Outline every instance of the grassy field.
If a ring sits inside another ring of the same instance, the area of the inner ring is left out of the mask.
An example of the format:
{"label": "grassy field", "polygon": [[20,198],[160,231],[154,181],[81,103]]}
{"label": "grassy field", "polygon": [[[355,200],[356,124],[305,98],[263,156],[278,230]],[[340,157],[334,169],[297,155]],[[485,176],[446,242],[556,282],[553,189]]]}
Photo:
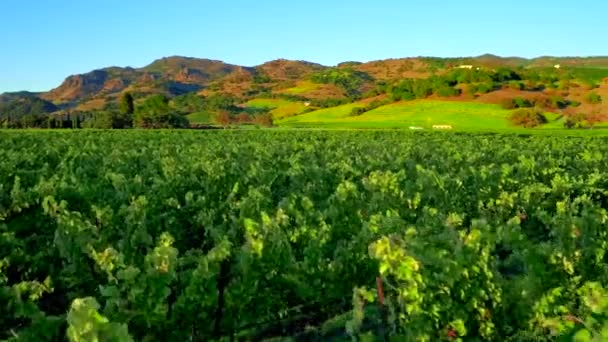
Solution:
{"label": "grassy field", "polygon": [[[244,104],[249,107],[266,108],[271,108],[271,113],[275,119],[275,124],[280,128],[361,129],[407,129],[411,126],[421,127],[425,130],[432,130],[432,125],[451,125],[454,131],[479,132],[502,132],[556,134],[563,132],[569,135],[608,135],[608,123],[598,125],[593,129],[586,129],[570,130],[564,129],[564,119],[560,114],[552,113],[545,113],[549,123],[533,129],[526,129],[514,126],[507,120],[511,110],[504,109],[498,105],[481,103],[429,100],[420,100],[396,103],[383,106],[358,116],[350,116],[353,108],[365,106],[360,102],[328,108],[315,110],[308,113],[300,114],[308,108],[303,103],[280,99],[255,99]],[[199,112],[187,116],[191,123],[200,124],[214,124],[213,113]]]}
{"label": "grassy field", "polygon": [[196,113],[189,114],[186,116],[190,122],[190,123],[197,124],[209,124],[214,123],[213,115],[212,113],[204,112],[194,112]]}
{"label": "grassy field", "polygon": [[307,107],[303,104],[305,103],[289,101],[284,99],[255,99],[244,104],[249,107],[264,108],[271,108],[271,113],[275,119],[281,119],[286,117],[295,115],[303,112]]}
{"label": "grassy field", "polygon": [[548,123],[533,129],[529,129],[513,126],[507,119],[512,110],[507,110],[498,105],[468,102],[443,101],[431,100],[418,100],[407,102],[402,102],[386,105],[358,116],[351,116],[352,108],[365,106],[361,103],[353,103],[330,108],[322,109],[276,121],[277,126],[285,128],[312,128],[335,129],[407,129],[411,126],[417,126],[427,130],[432,129],[432,125],[451,125],[455,131],[483,132],[502,132],[507,131],[532,133],[542,131],[546,133],[553,133],[561,130],[568,134],[601,135],[608,133],[608,123],[598,125],[593,129],[568,130],[564,128],[564,118],[560,114],[552,113],[545,113]]}
{"label": "grassy field", "polygon": [[586,80],[597,83],[608,76],[608,68],[592,67],[578,67],[574,68],[567,69],[574,75],[575,78],[579,79]]}
{"label": "grassy field", "polygon": [[276,122],[280,125],[296,127],[353,128],[407,128],[411,126],[419,126],[429,130],[434,125],[450,125],[456,130],[508,129],[512,128],[507,118],[511,111],[503,109],[499,105],[462,102],[418,100],[419,101],[403,102],[383,106],[358,116],[349,116],[352,109],[362,105],[356,103],[315,111]]}
{"label": "grassy field", "polygon": [[319,84],[314,83],[310,81],[301,81],[294,87],[286,89],[281,92],[294,95],[297,95],[313,91],[319,88]]}

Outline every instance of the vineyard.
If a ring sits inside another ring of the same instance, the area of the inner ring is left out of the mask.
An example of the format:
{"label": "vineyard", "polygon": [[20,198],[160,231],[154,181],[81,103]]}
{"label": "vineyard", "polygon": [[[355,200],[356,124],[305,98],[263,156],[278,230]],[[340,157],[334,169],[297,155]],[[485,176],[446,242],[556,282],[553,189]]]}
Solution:
{"label": "vineyard", "polygon": [[608,336],[608,138],[444,133],[250,130],[213,132],[143,131],[0,132],[0,340],[15,341],[282,341],[481,341],[606,340]]}

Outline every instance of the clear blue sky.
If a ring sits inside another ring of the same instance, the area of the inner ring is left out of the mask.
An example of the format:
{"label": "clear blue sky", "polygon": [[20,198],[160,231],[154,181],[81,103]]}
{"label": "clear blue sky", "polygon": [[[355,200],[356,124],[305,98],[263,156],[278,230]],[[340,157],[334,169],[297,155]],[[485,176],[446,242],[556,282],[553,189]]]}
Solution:
{"label": "clear blue sky", "polygon": [[66,76],[112,65],[141,67],[162,56],[179,55],[217,59],[236,64],[251,66],[278,58],[299,59],[330,65],[349,60],[363,61],[412,56],[468,56],[489,53],[530,57],[542,55],[608,55],[606,15],[608,11],[608,2],[601,0],[516,0],[504,1],[470,0],[419,0],[415,1],[397,0],[312,0],[302,1],[280,0],[177,0],[170,1],[145,0],[2,0],[0,7],[0,31],[2,35],[0,55],[0,92],[21,90],[42,91],[56,87]]}

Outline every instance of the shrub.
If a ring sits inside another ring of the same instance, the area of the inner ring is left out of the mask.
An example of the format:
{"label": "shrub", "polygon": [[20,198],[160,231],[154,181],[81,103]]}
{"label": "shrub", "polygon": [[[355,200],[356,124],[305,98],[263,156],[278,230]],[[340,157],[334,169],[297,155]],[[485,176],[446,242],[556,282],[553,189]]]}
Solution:
{"label": "shrub", "polygon": [[602,113],[598,110],[596,110],[591,113],[590,113],[585,116],[585,120],[590,128],[591,128],[597,124],[608,120],[608,115]]}
{"label": "shrub", "polygon": [[221,111],[215,114],[215,121],[219,124],[223,126],[227,126],[233,121],[231,116],[229,112],[227,111]]}
{"label": "shrub", "polygon": [[523,90],[525,87],[523,82],[517,81],[510,81],[508,85],[509,88],[515,90]]}
{"label": "shrub", "polygon": [[271,127],[274,125],[272,115],[268,113],[266,114],[257,115],[254,119],[254,123],[262,127]]}
{"label": "shrub", "polygon": [[333,107],[349,103],[350,101],[349,99],[331,98],[327,98],[325,99],[316,99],[310,100],[312,106],[316,107],[325,108]]}
{"label": "shrub", "polygon": [[570,85],[570,81],[568,80],[560,80],[558,83],[557,88],[560,90],[565,90],[569,89]]}
{"label": "shrub", "polygon": [[[536,108],[550,109],[554,107],[550,98],[542,97],[538,96],[529,100],[529,103],[532,105],[529,107],[538,107]],[[523,108],[529,108],[527,107],[520,107]]]}
{"label": "shrub", "polygon": [[513,99],[514,105],[515,103],[516,108],[528,108],[533,107],[533,103],[529,100],[524,98],[518,97],[517,97]]}
{"label": "shrub", "polygon": [[485,82],[487,83],[481,83],[477,85],[477,93],[481,94],[485,94],[490,92],[494,90],[495,89],[495,85],[494,84],[490,82]]}
{"label": "shrub", "polygon": [[558,85],[554,82],[550,82],[546,84],[546,88],[549,89],[558,89]]}
{"label": "shrub", "polygon": [[533,91],[542,91],[546,89],[547,88],[546,84],[540,82],[534,81],[529,81],[527,85],[527,89]]}
{"label": "shrub", "polygon": [[241,124],[246,123],[250,121],[250,118],[248,114],[244,112],[236,116],[236,121]]}
{"label": "shrub", "polygon": [[134,126],[140,128],[185,128],[189,126],[189,122],[187,118],[182,115],[175,113],[167,113],[155,115],[145,115],[140,113],[135,116]]}
{"label": "shrub", "polygon": [[526,128],[530,128],[538,126],[542,124],[547,123],[547,119],[541,111],[537,109],[526,108],[515,111],[510,115],[509,120],[514,124],[518,126],[522,126]]}
{"label": "shrub", "polygon": [[583,123],[585,120],[585,115],[583,114],[578,113],[573,115],[569,115],[566,119],[564,123],[564,127],[569,129],[576,128],[582,128]]}
{"label": "shrub", "polygon": [[475,96],[476,95],[478,90],[478,86],[475,84],[470,84],[466,86],[466,91],[467,95],[471,96]]}
{"label": "shrub", "polygon": [[441,97],[449,97],[456,96],[460,94],[460,92],[459,90],[452,87],[447,86],[443,86],[436,90],[436,94]]}
{"label": "shrub", "polygon": [[590,104],[600,104],[602,101],[602,99],[600,95],[594,92],[590,92],[585,98],[586,101]]}
{"label": "shrub", "polygon": [[95,113],[90,117],[85,120],[82,124],[83,128],[108,129],[115,129],[128,128],[132,126],[133,122],[131,115],[116,112],[106,111],[100,111]]}
{"label": "shrub", "polygon": [[557,96],[554,96],[550,98],[550,101],[553,108],[562,109],[566,108],[568,106],[569,102],[565,99]]}
{"label": "shrub", "polygon": [[501,106],[505,109],[513,109],[517,108],[515,103],[513,100],[513,99],[506,98],[506,99],[501,100]]}
{"label": "shrub", "polygon": [[361,115],[367,111],[367,108],[365,107],[356,107],[352,109],[350,113],[350,116],[357,116]]}
{"label": "shrub", "polygon": [[517,98],[509,99],[503,99],[501,102],[501,106],[506,109],[527,108],[533,107],[534,105],[532,101],[519,97],[515,97]]}
{"label": "shrub", "polygon": [[585,89],[591,90],[599,87],[599,85],[593,81],[589,80],[583,80],[582,84]]}

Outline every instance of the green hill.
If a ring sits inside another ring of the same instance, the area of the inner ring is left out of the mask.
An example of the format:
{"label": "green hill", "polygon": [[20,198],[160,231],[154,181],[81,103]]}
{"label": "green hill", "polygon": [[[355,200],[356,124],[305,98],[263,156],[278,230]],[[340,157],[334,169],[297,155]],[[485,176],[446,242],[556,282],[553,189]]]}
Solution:
{"label": "green hill", "polygon": [[[361,106],[360,102],[326,109],[319,110],[278,121],[278,125],[286,127],[350,128],[407,128],[414,126],[431,129],[433,125],[450,125],[455,130],[508,130],[514,128],[507,119],[511,111],[504,109],[498,105],[469,102],[426,100],[419,100],[407,102],[400,102],[380,107],[358,116],[351,116],[350,114],[353,108]],[[554,114],[547,125],[556,126],[553,121],[558,118]]]}
{"label": "green hill", "polygon": [[[277,60],[250,67],[230,64],[221,61],[175,56],[159,59],[142,68],[110,67],[68,77],[60,86],[48,92],[0,94],[0,115],[18,117],[29,113],[44,114],[60,111],[90,115],[105,111],[118,112],[123,94],[128,91],[134,98],[136,107],[152,96],[162,95],[169,99],[169,111],[188,117],[193,124],[211,123],[221,115],[230,115],[223,122],[249,125],[264,118],[270,121],[269,113],[276,124],[285,127],[406,128],[417,126],[429,129],[438,124],[451,125],[456,130],[503,130],[512,128],[507,119],[509,108],[536,107],[558,118],[539,128],[596,127],[608,122],[608,57],[580,58],[543,57],[534,59],[508,58],[487,54],[477,57],[449,58],[415,57],[364,62],[346,62],[330,67],[304,61]],[[45,102],[28,104],[35,98]]]}
{"label": "green hill", "polygon": [[301,113],[305,111],[307,107],[303,102],[299,102],[291,101],[283,99],[270,99],[260,98],[251,100],[245,103],[245,107],[260,108],[268,108],[274,119],[280,119],[296,115]]}
{"label": "green hill", "polygon": [[214,118],[212,113],[206,112],[197,112],[186,115],[191,124],[210,124],[215,123]]}

